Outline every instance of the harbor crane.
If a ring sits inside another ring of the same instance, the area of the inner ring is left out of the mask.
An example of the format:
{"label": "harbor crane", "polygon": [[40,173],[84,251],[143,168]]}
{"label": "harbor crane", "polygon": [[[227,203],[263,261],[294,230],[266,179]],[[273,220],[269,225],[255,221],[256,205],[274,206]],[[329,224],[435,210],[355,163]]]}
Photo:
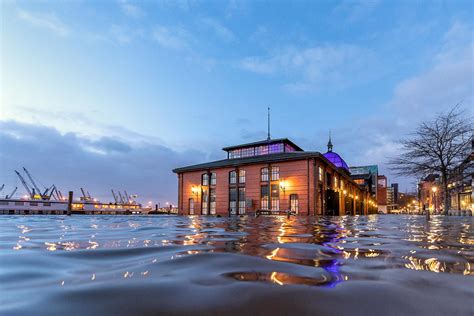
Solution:
{"label": "harbor crane", "polygon": [[11,199],[12,197],[16,192],[18,188],[19,187],[15,187],[12,192],[8,195],[6,195],[5,199]]}
{"label": "harbor crane", "polygon": [[124,199],[120,191],[118,191],[118,193],[120,200],[122,204],[126,204],[125,203]]}
{"label": "harbor crane", "polygon": [[126,190],[124,190],[125,195],[126,199],[126,203],[128,204],[132,201],[131,200],[130,194],[129,196]]}
{"label": "harbor crane", "polygon": [[24,167],[23,168],[23,169],[25,173],[28,177],[32,184],[34,189],[33,192],[33,199],[36,191],[36,194],[40,195],[41,199],[45,199],[44,198],[41,194],[41,190],[39,188],[36,184],[28,170]]}
{"label": "harbor crane", "polygon": [[118,202],[117,197],[114,192],[112,188],[111,192],[112,190],[113,197],[115,201],[116,205]]}
{"label": "harbor crane", "polygon": [[1,184],[3,185],[0,187],[0,193],[4,188],[5,184]]}
{"label": "harbor crane", "polygon": [[54,184],[49,188],[45,188],[47,189],[43,192],[42,197],[44,199],[51,200],[49,199],[53,196],[54,192],[56,189],[55,185]]}
{"label": "harbor crane", "polygon": [[30,197],[30,198],[34,199],[34,188],[32,193],[32,191],[29,187],[27,183],[21,174],[16,170],[15,171],[15,172],[19,178],[28,194]]}

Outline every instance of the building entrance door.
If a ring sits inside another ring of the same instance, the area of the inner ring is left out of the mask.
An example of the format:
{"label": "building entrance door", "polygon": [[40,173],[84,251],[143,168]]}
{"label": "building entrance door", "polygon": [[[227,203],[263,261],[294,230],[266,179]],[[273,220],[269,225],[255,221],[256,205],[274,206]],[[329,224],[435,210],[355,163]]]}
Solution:
{"label": "building entrance door", "polygon": [[327,204],[326,210],[326,214],[324,215],[333,216],[338,216],[339,214],[339,193],[331,189],[327,189],[329,190],[326,190],[326,206]]}
{"label": "building entrance door", "polygon": [[194,215],[194,200],[195,199],[191,198],[189,200],[189,213],[190,215]]}
{"label": "building entrance door", "polygon": [[299,208],[299,204],[298,195],[296,194],[291,194],[290,197],[290,211],[296,214],[298,214]]}

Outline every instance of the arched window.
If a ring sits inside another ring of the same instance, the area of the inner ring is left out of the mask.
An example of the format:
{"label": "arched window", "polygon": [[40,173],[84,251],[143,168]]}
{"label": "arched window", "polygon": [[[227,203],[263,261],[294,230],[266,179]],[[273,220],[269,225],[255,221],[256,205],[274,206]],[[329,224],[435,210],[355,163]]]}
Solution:
{"label": "arched window", "polygon": [[269,180],[269,169],[266,167],[261,169],[261,181],[264,182],[270,181]]}
{"label": "arched window", "polygon": [[274,181],[279,180],[280,176],[279,171],[279,167],[272,167],[271,170],[271,180]]}
{"label": "arched window", "polygon": [[202,173],[202,177],[201,181],[202,180],[201,184],[204,186],[210,185],[209,184],[209,177],[208,173],[204,173],[203,175]]}
{"label": "arched window", "polygon": [[216,173],[211,173],[210,184],[212,185],[216,185],[216,179],[217,181],[216,177],[217,179]]}
{"label": "arched window", "polygon": [[298,195],[296,194],[291,194],[290,197],[290,211],[295,212],[293,213],[298,213],[299,209],[299,204]]}
{"label": "arched window", "polygon": [[229,172],[229,184],[236,184],[237,180],[237,174],[235,170]]}
{"label": "arched window", "polygon": [[246,174],[245,170],[239,170],[239,183],[244,184],[245,184],[246,180]]}

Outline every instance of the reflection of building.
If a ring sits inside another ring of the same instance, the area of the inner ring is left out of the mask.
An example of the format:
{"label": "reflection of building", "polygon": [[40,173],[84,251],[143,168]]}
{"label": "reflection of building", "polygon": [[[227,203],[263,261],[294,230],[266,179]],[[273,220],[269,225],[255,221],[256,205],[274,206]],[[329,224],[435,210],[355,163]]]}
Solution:
{"label": "reflection of building", "polygon": [[268,139],[267,140],[223,148],[227,153],[227,159],[175,169],[179,179],[179,187],[178,206],[180,214],[218,214],[225,215],[254,213],[258,210],[279,211],[290,210],[298,214],[306,215],[325,214],[329,215],[352,214],[365,214],[377,212],[374,207],[375,203],[371,198],[369,192],[362,189],[352,180],[346,163],[338,154],[332,151],[332,142],[328,142],[328,152],[324,154],[304,151],[288,139]]}
{"label": "reflection of building", "polygon": [[454,210],[474,210],[474,200],[472,186],[473,188],[474,174],[474,138],[472,141],[472,151],[468,157],[455,169],[452,175],[448,181],[448,189],[450,197],[450,208]]}

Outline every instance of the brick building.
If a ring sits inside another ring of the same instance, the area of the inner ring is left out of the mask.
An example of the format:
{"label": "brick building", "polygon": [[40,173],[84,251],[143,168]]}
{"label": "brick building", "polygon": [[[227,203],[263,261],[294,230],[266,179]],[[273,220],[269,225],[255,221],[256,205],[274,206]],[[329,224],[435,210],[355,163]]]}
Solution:
{"label": "brick building", "polygon": [[178,176],[178,208],[180,214],[224,215],[251,214],[259,210],[278,212],[290,211],[300,215],[324,215],[364,214],[375,213],[377,208],[368,191],[358,186],[350,177],[350,173],[346,163],[338,154],[332,151],[332,144],[329,140],[327,153],[312,152],[304,151],[290,140],[286,139],[269,139],[262,141],[223,148],[227,153],[227,159],[179,168],[173,170]]}

